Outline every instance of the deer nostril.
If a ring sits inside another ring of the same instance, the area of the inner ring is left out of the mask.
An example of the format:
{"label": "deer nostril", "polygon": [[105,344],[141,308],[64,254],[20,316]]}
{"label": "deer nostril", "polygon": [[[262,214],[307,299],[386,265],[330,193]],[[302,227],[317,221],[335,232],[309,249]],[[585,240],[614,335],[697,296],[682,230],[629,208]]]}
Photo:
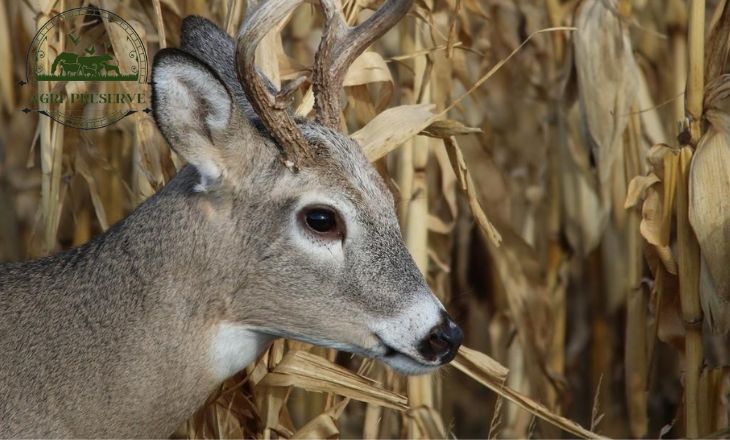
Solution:
{"label": "deer nostril", "polygon": [[421,345],[420,353],[427,359],[444,363],[450,362],[455,356],[457,351],[463,340],[463,331],[446,315],[443,322],[432,329],[425,341]]}
{"label": "deer nostril", "polygon": [[433,329],[429,337],[429,343],[434,353],[440,353],[444,352],[448,350],[450,346],[449,342],[444,338],[443,332],[440,331],[440,329]]}

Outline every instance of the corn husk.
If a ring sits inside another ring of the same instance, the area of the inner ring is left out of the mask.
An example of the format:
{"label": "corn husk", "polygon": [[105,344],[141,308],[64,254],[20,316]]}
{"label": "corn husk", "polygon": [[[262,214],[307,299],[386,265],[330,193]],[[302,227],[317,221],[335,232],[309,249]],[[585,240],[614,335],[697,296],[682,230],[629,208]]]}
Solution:
{"label": "corn husk", "polygon": [[730,199],[725,192],[730,186],[730,116],[719,111],[706,112],[706,117],[709,122],[708,130],[701,139],[693,159],[690,174],[690,222],[699,242],[702,254],[701,293],[703,311],[711,326],[715,331],[724,332],[730,330],[730,269],[727,263],[730,259],[730,249],[727,245],[730,241]]}
{"label": "corn husk", "polygon": [[[624,178],[621,170],[623,165],[622,137],[628,123],[628,116],[638,92],[638,69],[634,60],[627,25],[618,14],[618,0],[587,0],[582,2],[576,16],[577,33],[574,39],[575,65],[577,75],[582,118],[586,127],[588,143],[596,163],[602,208],[599,218],[603,228],[611,211],[621,216],[623,200],[625,193],[621,183]],[[598,243],[592,234],[588,242],[594,246]],[[614,62],[604,63],[606,57],[610,57]]]}

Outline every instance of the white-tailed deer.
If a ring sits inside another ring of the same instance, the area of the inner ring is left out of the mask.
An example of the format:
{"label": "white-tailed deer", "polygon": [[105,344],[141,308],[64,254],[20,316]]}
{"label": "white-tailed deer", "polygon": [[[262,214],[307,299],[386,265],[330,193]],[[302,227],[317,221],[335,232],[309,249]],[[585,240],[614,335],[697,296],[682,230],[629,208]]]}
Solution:
{"label": "white-tailed deer", "polygon": [[277,337],[286,337],[373,357],[406,374],[427,373],[452,360],[463,336],[427,285],[402,242],[391,193],[354,140],[340,133],[338,98],[345,71],[357,56],[405,15],[413,0],[390,0],[356,29],[346,26],[333,0],[321,0],[327,22],[312,73],[317,123],[294,117],[282,105],[288,92],[277,92],[255,67],[254,52],[264,34],[287,16],[302,0],[269,0],[249,15],[235,42],[213,24],[201,18],[188,18],[183,23],[182,50],[164,49],[156,55],[153,72],[153,105],[156,124],[173,149],[190,163],[162,189],[109,231],[76,249],[39,260],[0,265],[0,437],[168,437],[222,381],[254,360]]}

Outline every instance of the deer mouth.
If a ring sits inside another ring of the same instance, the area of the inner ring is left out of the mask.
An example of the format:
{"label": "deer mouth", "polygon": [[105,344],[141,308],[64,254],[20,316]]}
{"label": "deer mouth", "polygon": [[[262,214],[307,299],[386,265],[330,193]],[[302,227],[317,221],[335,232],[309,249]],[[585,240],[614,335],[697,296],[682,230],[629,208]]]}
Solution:
{"label": "deer mouth", "polygon": [[381,360],[392,368],[400,373],[408,375],[417,375],[430,373],[439,368],[443,364],[429,362],[421,360],[410,354],[396,348],[384,341],[383,338],[376,334],[373,334],[379,343],[380,350],[375,351],[373,357]]}
{"label": "deer mouth", "polygon": [[382,345],[385,349],[385,353],[382,355],[385,357],[393,356],[399,353],[400,352],[393,347],[384,342],[380,337],[376,335],[378,339]]}

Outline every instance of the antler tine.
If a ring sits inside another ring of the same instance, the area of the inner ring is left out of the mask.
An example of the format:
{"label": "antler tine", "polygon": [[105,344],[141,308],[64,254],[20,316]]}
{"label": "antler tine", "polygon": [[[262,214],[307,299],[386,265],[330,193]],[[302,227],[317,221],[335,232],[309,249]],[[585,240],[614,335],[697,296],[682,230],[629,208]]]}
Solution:
{"label": "antler tine", "polygon": [[396,24],[410,9],[415,0],[388,0],[367,20],[356,27],[352,28],[346,24],[340,12],[335,0],[319,0],[326,20],[321,41],[315,58],[312,81],[315,98],[315,112],[320,123],[334,129],[339,129],[339,101],[338,97],[347,69],[364,50]]}
{"label": "antler tine", "polygon": [[302,160],[312,156],[310,147],[303,133],[287,110],[284,103],[291,91],[283,90],[272,94],[268,80],[257,70],[255,63],[255,54],[257,46],[266,34],[277,25],[295,8],[305,0],[269,0],[262,3],[247,19],[241,28],[237,39],[236,52],[236,67],[239,80],[251,105],[265,127],[277,142],[282,150],[284,162],[291,170],[296,171]]}

